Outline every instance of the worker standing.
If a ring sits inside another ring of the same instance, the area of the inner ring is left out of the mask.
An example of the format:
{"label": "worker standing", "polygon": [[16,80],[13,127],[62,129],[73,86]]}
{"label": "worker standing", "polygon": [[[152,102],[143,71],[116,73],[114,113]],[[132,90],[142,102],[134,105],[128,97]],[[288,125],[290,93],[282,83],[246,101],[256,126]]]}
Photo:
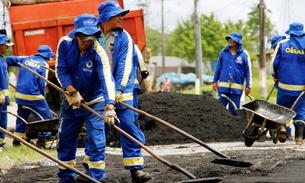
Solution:
{"label": "worker standing", "polygon": [[[226,97],[222,97],[221,94],[223,94],[230,98],[235,104],[237,108],[240,108],[240,102],[241,96],[244,89],[246,96],[251,92],[252,77],[251,64],[250,57],[246,50],[243,49],[242,44],[243,44],[242,39],[242,35],[236,32],[232,32],[226,39],[230,43],[225,48],[221,50],[218,60],[216,69],[214,74],[213,83],[213,90],[218,92],[218,94],[223,105],[226,106],[229,104],[229,111],[235,116],[239,116],[235,110],[234,106],[230,103]],[[245,89],[244,86],[244,82],[246,82]]]}
{"label": "worker standing", "polygon": [[[100,46],[96,39],[100,36],[101,32],[97,27],[97,19],[93,15],[85,14],[81,14],[74,19],[74,29],[71,33],[74,37],[66,36],[62,37],[58,43],[56,64],[55,68],[56,72],[56,76],[62,88],[66,93],[63,99],[60,112],[60,117],[58,133],[57,147],[58,159],[72,166],[76,165],[76,153],[78,136],[85,121],[87,137],[86,147],[87,145],[86,154],[88,158],[88,175],[96,180],[101,181],[106,178],[105,169],[105,156],[106,140],[104,130],[104,122],[113,127],[116,119],[119,123],[115,110],[115,85],[111,73],[109,61],[104,49]],[[59,165],[58,175],[61,182],[68,183],[75,183],[75,172],[67,169]],[[105,116],[105,122],[94,114],[90,112],[86,109],[81,107],[83,102],[84,103],[101,115]]]}
{"label": "worker standing", "polygon": [[[121,27],[122,25],[123,17],[130,11],[122,9],[116,1],[105,1],[99,5],[98,10],[99,13],[98,18],[99,27],[102,32],[99,42],[105,50],[109,58],[112,74],[114,78],[116,86],[116,102],[121,101],[131,106],[134,105],[133,95],[134,89],[134,84],[136,73],[135,61],[133,57],[136,53],[133,40],[130,35]],[[141,152],[142,148],[134,142],[130,141],[128,138],[121,134],[120,135],[123,153],[123,163],[126,169],[129,169],[131,173],[133,183],[140,183],[145,182],[151,179],[150,174],[143,172],[144,164],[144,159]],[[145,143],[145,137],[139,125],[135,120],[135,113],[131,110],[116,103],[116,111],[120,121],[119,127],[133,137],[143,144]]]}
{"label": "worker standing", "polygon": [[[0,34],[0,105],[1,111],[7,111],[7,106],[9,102],[10,98],[9,100],[8,79],[8,69],[6,60],[4,59],[4,55],[7,51],[8,47],[12,46],[13,44],[7,37],[6,35],[2,34]],[[0,112],[0,127],[4,129],[7,129],[7,113]],[[2,132],[0,132],[0,153],[5,146],[5,144],[4,140],[6,135]]]}
{"label": "worker standing", "polygon": [[[305,87],[305,66],[304,62],[305,58],[305,35],[303,23],[295,22],[290,24],[289,29],[285,33],[290,36],[289,39],[286,39],[278,43],[278,45],[275,49],[274,57],[271,62],[271,71],[273,78],[274,82],[278,82],[278,91],[276,101],[277,104],[285,107],[290,108],[304,89]],[[305,119],[305,96],[303,95],[298,101],[293,109],[296,113],[293,123],[295,127],[295,142],[298,146],[303,144],[303,134]],[[285,142],[287,137],[286,134],[286,129],[282,128],[279,135],[279,142]]]}
{"label": "worker standing", "polygon": [[[6,59],[8,66],[15,66],[21,68],[18,74],[18,78],[16,88],[15,98],[18,105],[17,114],[22,118],[27,121],[32,111],[24,107],[29,107],[33,110],[40,114],[43,119],[51,119],[53,116],[47,102],[45,98],[45,92],[46,82],[35,75],[29,72],[25,69],[19,66],[19,62],[20,63],[31,69],[43,77],[47,79],[48,77],[48,70],[41,66],[48,67],[48,63],[47,63],[50,58],[55,57],[55,55],[52,50],[48,45],[40,45],[35,55],[27,56],[8,56]],[[14,133],[17,137],[23,138],[29,142],[30,142],[30,139],[27,139],[25,135],[26,129],[26,125],[20,118],[16,118],[16,127]],[[13,146],[20,146],[21,144],[18,140],[14,139],[13,142]],[[42,138],[40,137],[36,145],[38,146],[43,145]],[[36,120],[42,120],[35,112],[33,114]],[[40,134],[46,137],[52,137],[50,132],[46,134]]]}

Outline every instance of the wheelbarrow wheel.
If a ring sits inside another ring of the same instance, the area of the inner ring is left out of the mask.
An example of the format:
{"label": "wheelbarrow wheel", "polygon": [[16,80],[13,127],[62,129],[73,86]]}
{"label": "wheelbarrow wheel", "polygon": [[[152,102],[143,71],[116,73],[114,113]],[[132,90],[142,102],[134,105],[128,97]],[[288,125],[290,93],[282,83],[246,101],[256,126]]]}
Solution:
{"label": "wheelbarrow wheel", "polygon": [[255,137],[258,133],[259,127],[255,126],[251,125],[253,126],[250,126],[248,130],[246,132],[247,136],[254,137],[252,138],[245,137],[245,144],[247,147],[251,147],[255,141],[256,140]]}

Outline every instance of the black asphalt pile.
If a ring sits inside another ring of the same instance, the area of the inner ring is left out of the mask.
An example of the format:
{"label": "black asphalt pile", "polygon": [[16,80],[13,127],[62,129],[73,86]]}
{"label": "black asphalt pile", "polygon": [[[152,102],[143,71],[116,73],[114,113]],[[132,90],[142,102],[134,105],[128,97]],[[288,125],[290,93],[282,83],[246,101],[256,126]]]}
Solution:
{"label": "black asphalt pile", "polygon": [[[213,98],[209,95],[195,95],[176,93],[163,93],[159,92],[157,93],[147,93],[139,95],[139,109],[159,118],[171,124],[205,142],[225,142],[244,141],[242,134],[247,122],[245,118],[234,117],[222,104],[218,99]],[[146,137],[146,145],[155,145],[178,144],[189,143],[193,141],[159,122],[140,114],[138,121]]]}

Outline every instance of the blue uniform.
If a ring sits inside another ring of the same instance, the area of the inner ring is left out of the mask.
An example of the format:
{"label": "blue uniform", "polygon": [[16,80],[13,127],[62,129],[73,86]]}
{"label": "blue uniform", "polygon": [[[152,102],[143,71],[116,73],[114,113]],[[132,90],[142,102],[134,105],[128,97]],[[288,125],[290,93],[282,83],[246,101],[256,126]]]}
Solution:
{"label": "blue uniform", "polygon": [[[271,66],[272,76],[278,79],[278,87],[277,104],[290,108],[296,99],[304,89],[305,85],[305,49],[297,49],[292,46],[290,39],[285,39],[279,43],[275,50],[274,56],[271,62]],[[305,120],[305,96],[303,95],[296,105],[294,109],[293,109],[297,114],[294,120]]]}
{"label": "blue uniform", "polygon": [[[16,103],[18,104],[18,108],[17,112],[19,116],[26,120],[27,120],[31,112],[31,111],[27,109],[23,109],[22,106],[28,106],[41,115],[43,119],[49,119],[53,117],[49,107],[45,99],[45,92],[46,82],[37,76],[28,71],[20,66],[20,70],[18,76],[18,81],[16,87],[16,91],[15,95]],[[8,56],[6,59],[8,66],[17,66],[19,67],[18,63],[20,63],[31,69],[43,77],[47,79],[48,73],[47,69],[40,67],[43,66],[48,67],[47,60],[39,55],[33,55],[29,56]],[[16,126],[14,134],[17,136],[22,138],[25,137],[26,125],[20,118],[16,118]],[[34,113],[36,120],[43,120]]]}
{"label": "blue uniform", "polygon": [[[6,101],[4,104],[0,104],[0,110],[3,111],[7,111],[7,106],[9,102],[9,98],[8,81],[8,73],[6,60],[4,59],[2,55],[0,55],[0,91],[5,97]],[[4,113],[0,112],[0,127],[4,128],[2,129],[7,129],[7,113]],[[2,147],[5,145],[4,141],[5,135],[6,137],[5,133],[0,132],[0,147]]]}
{"label": "blue uniform", "polygon": [[[229,51],[230,47],[229,45],[222,50],[221,51],[218,60],[217,66],[214,75],[213,83],[218,82],[218,91],[219,95],[224,94],[231,98],[237,107],[238,109],[240,106],[240,98],[243,92],[244,88],[244,82],[246,82],[245,85],[246,88],[251,88],[252,80],[251,63],[250,58],[247,52],[243,49],[241,45],[238,45],[237,50],[235,56]],[[233,106],[229,103],[229,109],[233,115],[238,116]],[[225,107],[228,103],[228,100],[224,97],[220,97]]]}
{"label": "blue uniform", "polygon": [[[114,79],[116,83],[116,90],[122,91],[120,101],[124,102],[131,106],[134,106],[134,100],[133,95],[136,76],[136,65],[134,57],[136,53],[135,51],[134,44],[130,35],[123,29],[116,29],[108,36],[104,38],[103,34],[99,40],[100,44],[104,47],[106,51],[112,66],[112,72]],[[124,136],[125,135],[120,134],[120,138],[122,146],[123,154],[123,163],[126,169],[144,169],[144,160],[141,151],[141,147]],[[145,138],[143,133],[139,125],[135,120],[135,113],[131,110],[123,106],[116,104],[116,113],[120,121],[119,127],[140,142],[144,144],[145,142]]]}
{"label": "blue uniform", "polygon": [[[104,108],[106,104],[114,104],[115,96],[115,88],[114,81],[111,74],[109,62],[105,51],[96,40],[92,44],[81,57],[76,38],[72,38],[68,36],[65,36],[60,39],[57,50],[58,54],[55,67],[56,71],[56,76],[63,89],[65,89],[71,85],[78,91],[83,98],[86,104],[101,115],[104,115]],[[88,170],[89,168],[88,174],[96,180],[100,180],[106,177],[105,174],[105,152],[106,142],[104,130],[104,121],[84,108],[76,108],[70,105],[66,98],[64,96],[60,113],[59,129],[57,147],[58,159],[72,166],[76,165],[76,159],[77,139],[84,122],[86,123],[87,137],[87,144]],[[57,174],[62,182],[75,182],[74,177],[76,174],[73,172],[60,166]]]}

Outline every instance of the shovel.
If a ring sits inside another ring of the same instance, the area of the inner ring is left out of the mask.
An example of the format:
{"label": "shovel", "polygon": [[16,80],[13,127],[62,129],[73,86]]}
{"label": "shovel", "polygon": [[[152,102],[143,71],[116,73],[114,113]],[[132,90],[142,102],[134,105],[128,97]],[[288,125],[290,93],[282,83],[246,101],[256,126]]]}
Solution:
{"label": "shovel", "polygon": [[188,133],[163,120],[157,117],[147,113],[143,111],[133,107],[125,103],[120,101],[119,103],[124,106],[132,110],[150,118],[161,123],[170,128],[176,131],[192,140],[197,143],[209,150],[215,154],[221,157],[221,159],[216,159],[211,162],[214,163],[239,167],[248,167],[252,165],[252,163],[248,162],[238,161],[234,158],[229,157],[229,156],[217,151],[206,144],[200,140]]}
{"label": "shovel", "polygon": [[[114,124],[114,128],[128,138],[134,142],[138,145],[145,150],[155,158],[164,164],[174,169],[179,171],[191,179],[194,179],[194,181],[199,183],[204,182],[206,182],[205,178],[201,179],[196,179],[196,177],[192,174],[187,171],[178,165],[177,164],[173,164],[162,158],[156,154],[146,146],[144,145],[140,142],[118,127],[115,125]],[[20,63],[18,63],[19,65],[27,70],[33,74],[37,76],[42,79],[53,87],[60,92],[64,94],[66,93],[59,87],[53,83],[43,77],[42,76],[31,69],[27,67]],[[88,111],[94,114],[101,119],[104,120],[104,117],[102,116],[94,110],[87,105],[83,103],[82,102],[82,107],[86,108]],[[215,178],[215,181],[218,181],[218,179],[216,180]]]}

